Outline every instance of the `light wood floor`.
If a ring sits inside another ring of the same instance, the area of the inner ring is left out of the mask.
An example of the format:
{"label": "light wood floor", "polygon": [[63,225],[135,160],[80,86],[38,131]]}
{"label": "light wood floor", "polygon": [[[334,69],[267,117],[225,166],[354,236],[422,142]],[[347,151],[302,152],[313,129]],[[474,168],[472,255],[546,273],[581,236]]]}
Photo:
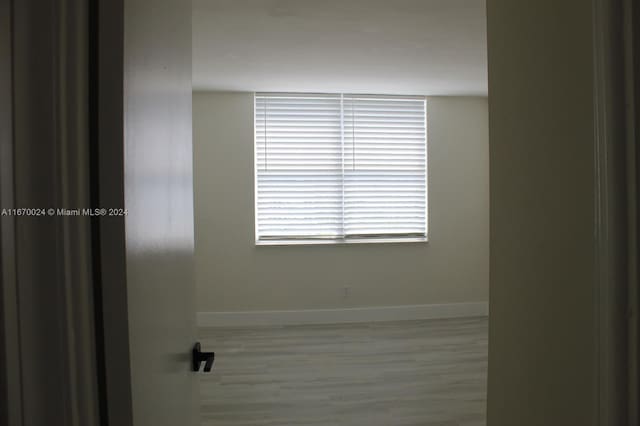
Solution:
{"label": "light wood floor", "polygon": [[269,327],[245,329],[200,328],[200,338],[205,349],[217,352],[215,370],[210,375],[201,374],[201,417],[203,426],[477,426],[485,424],[487,345],[487,318],[477,318],[357,324]]}

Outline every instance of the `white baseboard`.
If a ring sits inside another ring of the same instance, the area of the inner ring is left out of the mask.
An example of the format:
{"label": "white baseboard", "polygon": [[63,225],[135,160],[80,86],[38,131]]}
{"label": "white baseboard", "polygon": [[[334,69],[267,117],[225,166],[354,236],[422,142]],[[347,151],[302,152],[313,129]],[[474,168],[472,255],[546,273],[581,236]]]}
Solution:
{"label": "white baseboard", "polygon": [[216,312],[198,312],[197,317],[197,326],[214,327],[238,327],[264,325],[324,324],[412,320],[488,316],[488,302],[473,302],[467,303],[416,305],[334,309],[275,311]]}

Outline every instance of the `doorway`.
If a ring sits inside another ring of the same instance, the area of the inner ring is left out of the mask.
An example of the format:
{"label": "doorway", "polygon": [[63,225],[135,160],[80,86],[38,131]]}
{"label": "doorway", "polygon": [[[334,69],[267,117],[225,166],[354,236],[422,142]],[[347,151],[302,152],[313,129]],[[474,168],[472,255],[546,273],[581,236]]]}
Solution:
{"label": "doorway", "polygon": [[350,1],[244,2],[218,0],[193,3],[193,102],[195,254],[199,340],[217,354],[213,372],[200,378],[201,425],[296,424],[436,424],[481,425],[485,419],[488,328],[489,247],[489,164],[485,5],[483,1],[425,2]]}

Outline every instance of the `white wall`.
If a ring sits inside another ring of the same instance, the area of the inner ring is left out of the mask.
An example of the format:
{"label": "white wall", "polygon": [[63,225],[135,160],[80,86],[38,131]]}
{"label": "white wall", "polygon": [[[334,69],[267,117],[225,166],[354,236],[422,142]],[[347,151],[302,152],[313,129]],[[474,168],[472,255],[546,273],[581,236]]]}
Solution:
{"label": "white wall", "polygon": [[[254,246],[253,97],[252,93],[200,92],[193,96],[195,198],[197,308],[200,312],[223,311],[286,310],[475,302],[488,301],[489,257],[489,184],[487,99],[483,98],[430,98],[428,102],[429,210],[429,243],[298,246]],[[344,298],[344,287],[350,287],[349,297]]]}

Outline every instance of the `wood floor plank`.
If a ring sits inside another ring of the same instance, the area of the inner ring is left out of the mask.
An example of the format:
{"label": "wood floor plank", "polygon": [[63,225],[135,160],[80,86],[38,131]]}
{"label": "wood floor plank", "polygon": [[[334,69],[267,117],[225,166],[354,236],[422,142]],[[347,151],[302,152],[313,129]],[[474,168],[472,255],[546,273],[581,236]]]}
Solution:
{"label": "wood floor plank", "polygon": [[242,328],[199,328],[200,339],[205,349],[216,351],[216,364],[213,373],[201,376],[201,425],[207,426],[483,426],[485,421],[488,326],[486,318],[457,319],[348,324]]}

